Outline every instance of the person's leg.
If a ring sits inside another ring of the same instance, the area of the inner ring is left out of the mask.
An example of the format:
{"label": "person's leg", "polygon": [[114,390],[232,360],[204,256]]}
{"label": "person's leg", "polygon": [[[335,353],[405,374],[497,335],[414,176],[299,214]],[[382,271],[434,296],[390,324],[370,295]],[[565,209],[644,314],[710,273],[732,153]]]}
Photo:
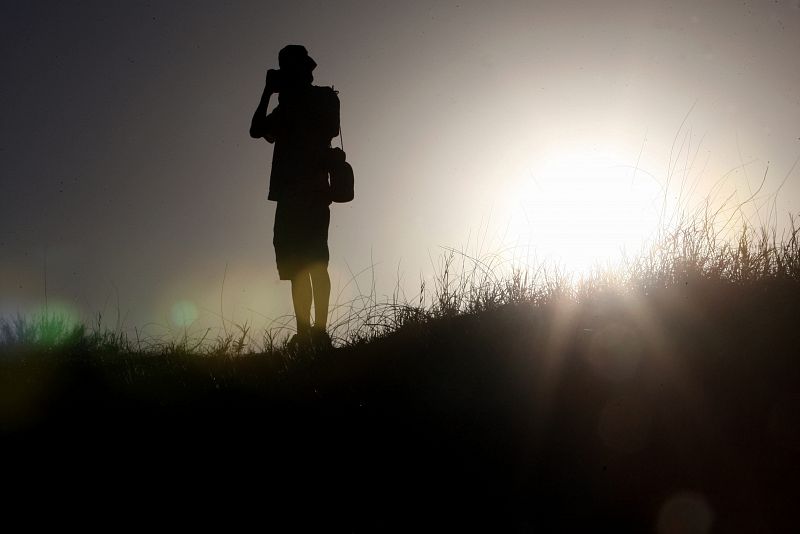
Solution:
{"label": "person's leg", "polygon": [[310,331],[311,322],[310,317],[312,298],[312,291],[311,280],[308,270],[300,270],[296,276],[291,281],[291,290],[293,302],[297,325],[297,332],[301,335],[307,335]]}
{"label": "person's leg", "polygon": [[330,297],[331,287],[330,277],[326,265],[315,265],[310,270],[310,275],[313,286],[313,295],[315,314],[315,329],[325,331],[327,327],[328,310]]}

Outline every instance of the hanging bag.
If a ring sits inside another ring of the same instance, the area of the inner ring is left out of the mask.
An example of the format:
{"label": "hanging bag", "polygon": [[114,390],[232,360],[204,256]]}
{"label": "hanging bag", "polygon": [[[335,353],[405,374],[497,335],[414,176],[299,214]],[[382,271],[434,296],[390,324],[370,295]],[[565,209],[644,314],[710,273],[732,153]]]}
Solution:
{"label": "hanging bag", "polygon": [[354,174],[352,166],[346,160],[346,155],[342,148],[336,147],[329,149],[329,156],[330,160],[329,171],[329,178],[331,201],[339,203],[351,202],[354,198]]}
{"label": "hanging bag", "polygon": [[[333,147],[328,149],[328,166],[330,195],[332,202],[342,203],[349,202],[354,199],[354,174],[352,166],[346,160],[346,155],[343,149],[343,137],[340,124],[339,129],[340,147]],[[337,123],[338,121],[338,101],[337,99]]]}

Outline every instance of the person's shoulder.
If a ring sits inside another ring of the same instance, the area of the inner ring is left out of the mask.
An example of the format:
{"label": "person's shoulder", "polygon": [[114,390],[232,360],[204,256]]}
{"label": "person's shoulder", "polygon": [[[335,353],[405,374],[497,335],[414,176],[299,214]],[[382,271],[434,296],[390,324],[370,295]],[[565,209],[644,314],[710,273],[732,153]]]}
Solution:
{"label": "person's shoulder", "polygon": [[322,99],[334,99],[338,100],[338,92],[331,86],[319,86],[313,85],[312,90],[314,95]]}
{"label": "person's shoulder", "polygon": [[333,86],[324,86],[312,85],[312,90],[320,94],[338,94],[338,93],[337,89],[336,91]]}

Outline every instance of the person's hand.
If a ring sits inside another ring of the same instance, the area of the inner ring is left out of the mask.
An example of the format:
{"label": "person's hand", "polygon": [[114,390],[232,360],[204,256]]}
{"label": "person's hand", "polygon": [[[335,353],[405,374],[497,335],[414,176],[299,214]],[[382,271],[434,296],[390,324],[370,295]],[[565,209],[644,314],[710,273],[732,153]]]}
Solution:
{"label": "person's hand", "polygon": [[269,69],[267,72],[265,90],[271,94],[279,92],[279,72],[274,69]]}

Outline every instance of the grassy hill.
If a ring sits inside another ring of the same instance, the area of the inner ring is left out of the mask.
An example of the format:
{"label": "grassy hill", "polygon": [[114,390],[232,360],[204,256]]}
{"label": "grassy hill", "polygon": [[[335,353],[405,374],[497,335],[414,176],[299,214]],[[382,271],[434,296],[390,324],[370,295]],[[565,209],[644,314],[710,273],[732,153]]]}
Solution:
{"label": "grassy hill", "polygon": [[308,521],[339,530],[369,532],[402,526],[413,530],[475,528],[519,532],[782,532],[795,523],[796,483],[800,461],[800,259],[796,231],[780,242],[747,234],[734,245],[714,246],[698,232],[685,228],[666,237],[652,254],[629,264],[625,273],[598,275],[579,284],[533,282],[521,273],[504,280],[445,272],[430,304],[376,304],[339,349],[296,353],[277,345],[262,353],[248,353],[230,337],[199,351],[179,343],[142,352],[120,334],[66,328],[50,321],[6,323],[0,370],[0,430],[7,458],[17,458],[6,471],[22,480],[67,481],[89,477],[96,487],[127,495],[134,489],[166,502],[188,494],[210,496],[217,507],[227,497],[269,525],[279,520]]}

